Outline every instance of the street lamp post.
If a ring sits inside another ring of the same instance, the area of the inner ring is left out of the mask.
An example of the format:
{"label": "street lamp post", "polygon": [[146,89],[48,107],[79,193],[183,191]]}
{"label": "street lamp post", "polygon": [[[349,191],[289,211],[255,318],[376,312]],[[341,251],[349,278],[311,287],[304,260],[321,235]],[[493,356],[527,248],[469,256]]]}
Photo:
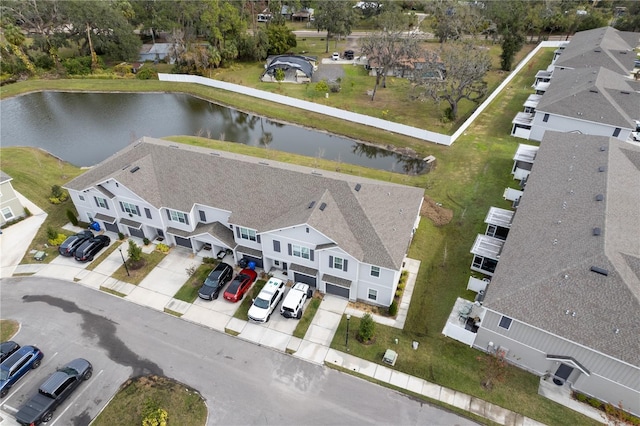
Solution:
{"label": "street lamp post", "polygon": [[346,316],[347,321],[346,334],[346,338],[345,343],[346,347],[346,351],[349,352],[348,342],[349,340],[349,325],[351,316],[352,315],[348,314]]}
{"label": "street lamp post", "polygon": [[126,273],[127,271],[127,276],[130,276],[128,268],[126,262],[122,253],[122,249],[120,248],[118,248],[119,252],[120,252],[123,263],[125,267]]}

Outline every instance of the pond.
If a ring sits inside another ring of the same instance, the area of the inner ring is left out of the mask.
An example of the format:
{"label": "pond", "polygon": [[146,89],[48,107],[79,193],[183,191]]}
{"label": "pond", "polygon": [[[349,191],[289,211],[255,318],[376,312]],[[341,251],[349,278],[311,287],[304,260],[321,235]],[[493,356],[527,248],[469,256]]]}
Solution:
{"label": "pond", "polygon": [[142,136],[161,138],[174,135],[192,135],[255,146],[400,173],[418,174],[424,171],[425,162],[328,133],[282,123],[258,116],[245,113],[184,94],[82,93],[40,92],[7,99],[0,102],[0,139],[3,146],[31,146],[41,148],[66,161],[80,167],[95,165]]}

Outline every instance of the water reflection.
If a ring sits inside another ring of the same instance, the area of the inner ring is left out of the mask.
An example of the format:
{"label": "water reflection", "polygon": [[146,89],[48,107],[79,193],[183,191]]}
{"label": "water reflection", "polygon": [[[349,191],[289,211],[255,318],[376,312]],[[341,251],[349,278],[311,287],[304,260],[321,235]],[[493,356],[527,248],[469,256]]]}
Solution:
{"label": "water reflection", "polygon": [[77,166],[90,166],[100,162],[142,136],[161,137],[176,135],[193,135],[282,151],[378,169],[413,174],[418,174],[427,171],[422,160],[404,156],[398,153],[356,142],[350,139],[275,121],[259,116],[245,113],[184,94],[138,94],[41,92],[0,101],[0,139],[3,146],[33,146],[42,148]]}

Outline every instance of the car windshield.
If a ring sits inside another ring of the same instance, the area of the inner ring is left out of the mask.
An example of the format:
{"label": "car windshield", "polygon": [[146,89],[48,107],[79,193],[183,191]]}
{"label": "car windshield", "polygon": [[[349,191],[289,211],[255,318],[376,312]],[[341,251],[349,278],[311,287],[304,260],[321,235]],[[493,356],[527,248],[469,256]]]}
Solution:
{"label": "car windshield", "polygon": [[218,282],[217,278],[215,279],[206,278],[204,285],[210,287],[216,288],[218,286]]}
{"label": "car windshield", "polygon": [[256,307],[265,309],[269,307],[269,300],[266,300],[258,297],[258,298],[255,299],[254,304]]}
{"label": "car windshield", "polygon": [[241,282],[238,280],[234,280],[229,286],[227,289],[227,292],[231,294],[235,294],[237,291],[239,287]]}

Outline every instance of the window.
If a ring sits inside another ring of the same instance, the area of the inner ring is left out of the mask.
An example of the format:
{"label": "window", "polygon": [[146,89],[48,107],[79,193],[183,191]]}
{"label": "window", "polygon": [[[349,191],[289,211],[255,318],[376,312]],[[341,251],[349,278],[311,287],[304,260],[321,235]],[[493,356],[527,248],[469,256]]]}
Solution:
{"label": "window", "polygon": [[510,327],[512,322],[512,319],[508,317],[504,316],[502,316],[499,323],[499,327],[509,330]]}
{"label": "window", "polygon": [[309,248],[296,245],[292,245],[292,254],[293,256],[298,257],[309,260],[310,258],[310,250]]}
{"label": "window", "polygon": [[148,219],[152,219],[152,217],[151,212],[149,208],[144,208],[145,214]]}
{"label": "window", "polygon": [[252,241],[257,241],[256,231],[247,228],[239,227],[239,234],[240,238]]}
{"label": "window", "polygon": [[379,277],[380,275],[380,268],[376,266],[371,266],[370,275],[374,277]]}
{"label": "window", "polygon": [[5,220],[9,220],[15,217],[10,207],[6,207],[2,209],[2,214]]}
{"label": "window", "polygon": [[347,259],[344,259],[332,256],[329,256],[329,267],[332,268],[336,269],[340,269],[346,272],[347,270],[348,263]]}
{"label": "window", "polygon": [[94,197],[96,204],[98,207],[103,208],[108,210],[109,208],[106,199],[99,197]]}
{"label": "window", "polygon": [[377,290],[373,289],[368,289],[368,299],[374,301],[378,300],[377,299]]}
{"label": "window", "polygon": [[169,218],[170,220],[189,225],[188,224],[188,219],[186,214],[185,213],[171,210],[168,210]]}
{"label": "window", "polygon": [[273,248],[275,252],[279,252],[281,251],[280,242],[281,241],[273,240]]}
{"label": "window", "polygon": [[549,118],[549,114],[544,114],[543,121],[544,122],[548,122]]}
{"label": "window", "polygon": [[621,129],[619,128],[615,128],[614,132],[613,133],[613,137],[615,137],[619,136],[619,135],[621,131]]}
{"label": "window", "polygon": [[206,215],[205,211],[199,210],[200,221],[202,222],[206,222]]}
{"label": "window", "polygon": [[120,204],[122,211],[130,214],[134,214],[140,216],[139,209],[137,206],[130,203],[124,202],[120,202]]}

